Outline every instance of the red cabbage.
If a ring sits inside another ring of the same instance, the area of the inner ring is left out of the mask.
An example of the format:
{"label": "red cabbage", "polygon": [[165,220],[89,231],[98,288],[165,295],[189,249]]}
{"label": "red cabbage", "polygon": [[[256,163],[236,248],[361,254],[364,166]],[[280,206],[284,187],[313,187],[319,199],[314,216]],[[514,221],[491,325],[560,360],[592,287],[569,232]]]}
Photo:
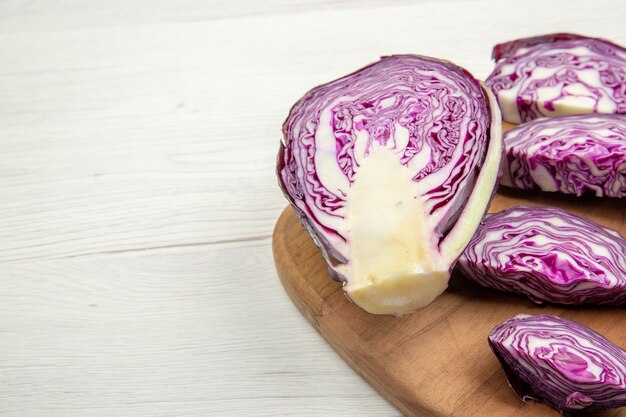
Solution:
{"label": "red cabbage", "polygon": [[499,61],[500,59],[508,57],[515,54],[519,48],[529,48],[537,45],[565,40],[576,39],[584,39],[588,37],[580,35],[568,33],[555,33],[551,34],[541,35],[519,39],[495,45],[492,51],[492,59]]}
{"label": "red cabbage", "polygon": [[446,288],[451,268],[471,237],[487,208],[497,181],[502,152],[500,115],[492,93],[465,70],[449,62],[421,56],[402,55],[385,57],[379,61],[342,78],[314,88],[295,104],[283,126],[283,141],[280,148],[277,167],[280,186],[322,253],[334,278],[344,282],[344,289],[352,301],[370,313],[399,315],[427,305]]}
{"label": "red cabbage", "polygon": [[626,406],[626,351],[615,345],[596,332],[578,323],[550,315],[525,315],[521,314],[504,322],[494,328],[488,338],[490,346],[504,369],[510,385],[517,395],[524,401],[528,399],[543,401],[558,409],[564,414],[596,411]]}
{"label": "red cabbage", "polygon": [[585,194],[593,194],[597,196],[626,197],[626,115],[589,114],[540,119],[523,124],[505,133],[504,140],[506,155],[504,162],[504,171],[501,184],[522,189],[535,189],[580,195]]}
{"label": "red cabbage", "polygon": [[513,123],[525,122],[542,117],[551,117],[569,114],[596,113],[613,113],[626,114],[626,49],[606,40],[586,37],[579,35],[561,33],[527,38],[496,45],[492,54],[497,61],[494,70],[486,80],[486,84],[492,89],[498,100],[504,120]]}
{"label": "red cabbage", "polygon": [[527,207],[521,206],[507,209],[494,214],[487,215],[458,262],[460,269],[466,277],[482,286],[525,295],[536,303],[620,305],[626,305],[626,241],[619,233],[561,209],[552,207]]}

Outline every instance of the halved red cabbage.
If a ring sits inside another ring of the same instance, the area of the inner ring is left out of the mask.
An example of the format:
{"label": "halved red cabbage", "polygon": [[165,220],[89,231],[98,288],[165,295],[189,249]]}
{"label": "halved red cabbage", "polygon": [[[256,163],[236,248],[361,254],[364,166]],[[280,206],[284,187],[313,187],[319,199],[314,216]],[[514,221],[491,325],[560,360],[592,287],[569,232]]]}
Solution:
{"label": "halved red cabbage", "polygon": [[503,137],[506,153],[501,184],[522,189],[532,189],[578,195],[589,194],[612,197],[626,197],[626,115],[589,114],[539,119],[523,124],[505,133]]}
{"label": "halved red cabbage", "polygon": [[509,384],[518,396],[524,401],[528,399],[544,401],[567,415],[575,413],[596,411],[626,406],[626,351],[615,345],[596,332],[578,323],[550,315],[529,315],[521,314],[500,324],[493,329],[488,338],[489,344],[505,371]]}
{"label": "halved red cabbage", "polygon": [[497,181],[502,150],[500,116],[494,96],[465,70],[449,62],[421,56],[401,55],[386,57],[347,76],[312,89],[295,104],[283,126],[283,141],[280,147],[277,170],[281,188],[322,253],[334,278],[343,282],[345,292],[353,302],[370,313],[401,315],[427,305],[446,288],[451,268],[476,229],[489,204]]}
{"label": "halved red cabbage", "polygon": [[525,122],[542,117],[551,117],[569,114],[596,113],[626,113],[626,49],[606,40],[586,37],[580,35],[559,33],[522,39],[496,45],[492,56],[497,60],[495,68],[486,80],[486,84],[492,89],[498,100],[504,120],[513,123]]}
{"label": "halved red cabbage", "polygon": [[626,305],[626,241],[618,232],[556,207],[534,207],[518,206],[487,215],[458,262],[460,269],[467,278],[483,286],[503,291],[525,295],[537,304],[548,302],[559,304],[571,304]]}

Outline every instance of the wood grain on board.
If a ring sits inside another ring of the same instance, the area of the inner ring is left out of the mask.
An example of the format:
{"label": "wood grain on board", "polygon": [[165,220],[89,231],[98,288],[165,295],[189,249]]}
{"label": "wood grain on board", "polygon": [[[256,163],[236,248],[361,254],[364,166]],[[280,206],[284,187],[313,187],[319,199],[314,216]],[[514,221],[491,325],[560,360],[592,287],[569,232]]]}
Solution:
{"label": "wood grain on board", "polygon": [[[587,325],[622,347],[626,346],[626,314],[623,308],[536,306],[524,297],[505,294],[473,285],[454,272],[448,290],[428,307],[409,316],[399,318],[371,315],[351,303],[344,295],[340,284],[331,279],[321,255],[291,208],[287,207],[278,220],[273,234],[273,251],[277,271],[287,292],[302,313],[340,355],[350,365],[386,398],[407,416],[504,417],[557,417],[559,413],[545,404],[534,402],[525,403],[518,399],[508,385],[502,370],[487,344],[487,335],[494,326],[506,319],[521,313],[536,314],[540,313],[555,314]],[[624,203],[618,199],[582,198],[547,193],[500,189],[491,204],[490,212],[521,204],[559,206],[626,234]],[[626,417],[626,407],[598,414],[604,417]]]}

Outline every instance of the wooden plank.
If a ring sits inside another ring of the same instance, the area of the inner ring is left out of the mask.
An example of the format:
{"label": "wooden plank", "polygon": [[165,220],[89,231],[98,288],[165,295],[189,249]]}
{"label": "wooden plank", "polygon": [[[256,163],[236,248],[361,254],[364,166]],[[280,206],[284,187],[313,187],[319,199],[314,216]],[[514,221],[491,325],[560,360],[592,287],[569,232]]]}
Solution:
{"label": "wooden plank", "polygon": [[[370,315],[352,304],[343,294],[340,284],[332,280],[320,255],[291,208],[287,208],[278,221],[274,232],[273,245],[276,267],[286,291],[303,314],[340,355],[345,360],[386,398],[407,416],[425,417],[440,416],[476,417],[495,416],[557,417],[559,413],[542,404],[531,402],[525,404],[517,398],[507,384],[500,366],[486,343],[487,334],[495,325],[517,314],[554,314],[583,323],[604,335],[620,346],[626,346],[626,325],[623,308],[536,306],[526,299],[476,287],[455,276],[448,290],[428,307],[407,317],[398,318]],[[535,195],[527,199],[517,197],[514,192],[496,195],[493,211],[519,204],[556,204],[610,226],[618,226],[622,233],[626,232],[619,200],[594,200],[587,205],[567,199],[560,201],[553,196]],[[602,416],[626,417],[626,408],[607,413]]]}

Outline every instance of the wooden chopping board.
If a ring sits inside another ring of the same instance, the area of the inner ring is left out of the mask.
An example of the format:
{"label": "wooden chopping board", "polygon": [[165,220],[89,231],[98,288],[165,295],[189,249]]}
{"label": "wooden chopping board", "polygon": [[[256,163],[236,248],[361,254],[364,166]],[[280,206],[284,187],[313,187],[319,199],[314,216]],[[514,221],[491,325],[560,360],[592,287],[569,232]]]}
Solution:
{"label": "wooden chopping board", "polygon": [[[325,263],[306,231],[300,224],[292,208],[288,206],[279,218],[273,234],[273,251],[276,268],[285,290],[302,313],[348,364],[352,367],[388,400],[407,416],[434,417],[442,416],[469,417],[557,417],[560,413],[545,404],[520,401],[507,384],[503,371],[487,344],[487,336],[495,325],[517,314],[553,314],[585,324],[626,349],[626,308],[536,306],[524,297],[505,294],[473,285],[454,272],[449,288],[429,306],[409,316],[399,318],[371,315],[352,304],[343,294],[342,287],[330,277]],[[626,234],[626,202],[617,199],[583,198],[546,193],[499,189],[488,211],[493,212],[516,205],[550,205],[564,208]],[[605,417],[626,417],[626,408],[595,414]]]}

